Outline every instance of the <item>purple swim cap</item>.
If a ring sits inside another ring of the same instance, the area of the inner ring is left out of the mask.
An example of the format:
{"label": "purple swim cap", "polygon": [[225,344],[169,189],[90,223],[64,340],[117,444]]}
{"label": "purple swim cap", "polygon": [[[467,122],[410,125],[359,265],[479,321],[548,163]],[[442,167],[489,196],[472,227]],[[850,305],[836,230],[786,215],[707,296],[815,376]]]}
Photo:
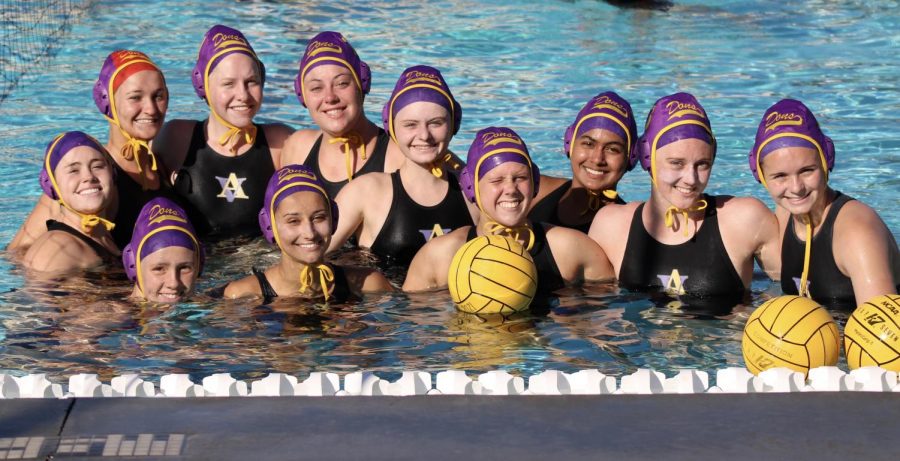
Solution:
{"label": "purple swim cap", "polygon": [[303,80],[308,71],[320,65],[340,65],[351,71],[357,87],[363,95],[368,94],[371,82],[371,77],[368,65],[360,59],[355,50],[342,34],[330,31],[326,31],[318,34],[310,40],[300,61],[298,74],[294,82],[294,90],[301,104],[306,107],[303,94],[304,85]]}
{"label": "purple swim cap", "polygon": [[153,63],[147,55],[139,51],[127,50],[118,50],[109,54],[104,63],[93,89],[93,95],[94,101],[100,113],[113,120],[118,124],[118,120],[114,100],[114,93],[123,82],[136,73],[146,70],[154,70],[162,74],[161,70]]}
{"label": "purple swim cap", "polygon": [[806,147],[816,150],[820,156],[827,180],[828,173],[833,169],[835,161],[835,154],[832,140],[823,133],[813,113],[802,102],[791,99],[782,99],[766,111],[758,127],[754,145],[749,155],[749,165],[754,177],[766,187],[765,179],[760,173],[761,163],[766,155],[778,149],[786,147]]}
{"label": "purple swim cap", "polygon": [[240,53],[252,57],[258,64],[262,86],[265,81],[265,68],[247,39],[240,31],[223,25],[215,25],[206,32],[200,46],[197,61],[192,74],[192,81],[196,94],[202,99],[206,100],[208,79],[218,63],[225,57],[234,53]]}
{"label": "purple swim cap", "polygon": [[174,246],[186,248],[196,252],[200,266],[198,272],[202,272],[205,256],[203,248],[197,238],[196,233],[188,218],[187,213],[178,205],[169,199],[162,197],[156,197],[147,202],[142,208],[136,220],[131,240],[122,251],[122,259],[125,270],[130,280],[137,280],[139,287],[143,292],[143,284],[140,268],[141,261],[149,255],[159,250]]}
{"label": "purple swim cap", "polygon": [[643,168],[651,172],[651,177],[655,180],[655,155],[657,150],[664,146],[683,139],[699,139],[713,146],[713,159],[716,152],[716,141],[712,131],[710,122],[704,109],[693,95],[686,93],[676,93],[657,100],[648,115],[643,135],[639,138],[637,154]]}
{"label": "purple swim cap", "polygon": [[279,244],[274,214],[279,203],[285,198],[294,193],[308,191],[320,193],[329,205],[332,221],[332,235],[336,230],[339,216],[337,204],[331,199],[313,170],[306,166],[294,164],[285,166],[275,172],[268,182],[264,198],[264,206],[260,211],[258,217],[260,227],[265,237],[269,242]]}
{"label": "purple swim cap", "polygon": [[60,200],[60,195],[58,186],[55,175],[55,169],[66,154],[76,147],[85,146],[90,147],[102,153],[106,154],[106,149],[94,138],[80,131],[70,131],[57,136],[54,140],[49,143],[45,153],[44,161],[39,180],[42,189],[45,194],[52,199],[56,200]]}
{"label": "purple swim cap", "polygon": [[598,128],[612,132],[625,140],[627,157],[627,170],[631,170],[634,166],[637,158],[635,154],[637,139],[637,132],[636,123],[631,106],[627,101],[614,92],[603,92],[594,97],[581,109],[572,125],[567,128],[564,138],[564,151],[568,158],[572,155],[572,142],[587,131]]}
{"label": "purple swim cap", "polygon": [[461,107],[452,94],[447,84],[439,70],[428,66],[419,65],[408,68],[401,74],[388,101],[382,109],[382,119],[384,128],[396,142],[393,123],[394,118],[399,111],[410,104],[421,101],[434,103],[443,107],[451,114],[452,128],[452,134],[456,134],[459,130],[462,113]]}
{"label": "purple swim cap", "polygon": [[516,162],[528,166],[531,171],[533,187],[533,196],[537,195],[540,179],[540,173],[537,164],[533,163],[525,143],[512,129],[500,127],[488,127],[478,132],[468,151],[466,167],[461,171],[459,181],[462,190],[469,200],[481,207],[477,183],[490,170],[506,162]]}

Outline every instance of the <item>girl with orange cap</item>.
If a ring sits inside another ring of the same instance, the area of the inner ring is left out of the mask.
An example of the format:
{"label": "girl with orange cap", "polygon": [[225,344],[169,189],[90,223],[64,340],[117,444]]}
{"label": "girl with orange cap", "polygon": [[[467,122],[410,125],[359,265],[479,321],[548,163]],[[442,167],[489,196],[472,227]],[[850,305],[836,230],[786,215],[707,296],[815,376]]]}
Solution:
{"label": "girl with orange cap", "polygon": [[458,130],[461,119],[461,109],[438,69],[426,66],[413,66],[403,72],[382,112],[384,128],[408,160],[394,173],[372,173],[358,178],[345,186],[335,199],[341,210],[342,217],[329,249],[336,250],[352,235],[360,246],[367,248],[385,264],[407,266],[415,254],[428,240],[462,226],[472,225],[477,218],[477,208],[466,200],[450,163],[449,142]]}
{"label": "girl with orange cap", "polygon": [[284,163],[302,164],[312,168],[332,197],[336,197],[341,188],[354,178],[370,172],[392,172],[400,167],[405,159],[399,148],[390,142],[389,134],[367,119],[363,107],[364,97],[370,90],[371,77],[368,65],[360,59],[353,47],[341,33],[327,31],[318,34],[310,40],[300,61],[299,71],[294,84],[295,92],[302,105],[306,108],[318,129],[296,131],[285,144]]}
{"label": "girl with orange cap", "polygon": [[40,184],[45,195],[55,202],[55,219],[46,220],[47,231],[39,236],[24,255],[22,263],[29,269],[39,272],[58,274],[86,269],[105,263],[116,262],[119,252],[109,231],[116,225],[107,219],[107,213],[115,197],[114,170],[113,163],[105,149],[93,138],[81,132],[68,132],[57,136],[47,147],[40,176]]}
{"label": "girl with orange cap", "polygon": [[[128,50],[117,50],[107,56],[93,90],[93,97],[98,110],[109,122],[109,137],[105,147],[115,161],[117,194],[110,209],[110,216],[117,224],[112,233],[115,242],[121,248],[128,243],[133,225],[140,209],[148,201],[166,190],[168,178],[162,164],[158,162],[150,148],[150,142],[157,136],[163,125],[168,105],[168,91],[163,74],[147,55],[138,51]],[[53,217],[54,203],[47,195],[43,195],[32,213],[9,245],[9,249],[26,248],[41,234],[46,231],[45,221]]]}
{"label": "girl with orange cap", "polygon": [[661,289],[672,295],[717,298],[732,304],[739,302],[749,290],[755,257],[775,279],[778,273],[778,231],[774,214],[757,199],[704,195],[715,157],[716,142],[705,110],[691,94],[677,93],[659,99],[652,108],[632,162],[638,162],[651,174],[651,192],[649,201],[605,206],[596,215],[589,236],[599,243],[611,260],[621,286],[630,289]]}
{"label": "girl with orange cap", "polygon": [[185,207],[199,235],[226,237],[237,235],[259,235],[255,216],[261,207],[267,180],[281,163],[282,145],[294,130],[282,124],[257,125],[252,121],[262,105],[265,68],[246,38],[240,31],[217,24],[204,34],[192,76],[195,93],[209,105],[209,117],[206,121],[176,120],[167,123],[153,148],[161,155],[172,174],[173,189]]}

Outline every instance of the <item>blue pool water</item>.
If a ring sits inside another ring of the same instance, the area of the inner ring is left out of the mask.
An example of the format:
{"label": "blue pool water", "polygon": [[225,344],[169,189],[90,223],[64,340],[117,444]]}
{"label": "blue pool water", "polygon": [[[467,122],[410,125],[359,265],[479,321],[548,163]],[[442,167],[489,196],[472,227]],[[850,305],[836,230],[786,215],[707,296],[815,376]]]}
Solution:
{"label": "blue pool water", "polygon": [[[463,126],[450,147],[464,153],[475,131],[490,125],[509,125],[523,136],[545,173],[565,175],[569,169],[561,150],[561,136],[583,103],[598,92],[613,89],[628,99],[641,119],[656,98],[677,91],[692,91],[707,108],[720,144],[709,192],[753,196],[771,202],[746,169],[746,159],[760,115],[781,97],[797,97],[811,106],[838,148],[832,185],[876,207],[896,237],[900,231],[900,138],[895,133],[900,125],[900,59],[900,12],[893,1],[678,1],[667,11],[620,9],[599,1],[432,1],[370,2],[186,2],[182,0],[94,5],[76,16],[53,58],[27,76],[0,106],[3,134],[0,138],[0,244],[7,244],[39,195],[37,175],[45,144],[58,132],[79,129],[105,140],[107,125],[95,109],[89,93],[105,56],[117,47],[145,50],[165,70],[171,95],[169,118],[203,118],[207,107],[192,92],[189,76],[203,31],[217,22],[237,27],[247,35],[267,66],[266,100],[258,121],[279,121],[301,129],[311,122],[291,91],[297,62],[308,38],[324,29],[344,32],[373,70],[372,91],[366,101],[367,114],[375,122],[399,72],[409,65],[428,64],[441,68],[464,109]],[[406,369],[437,371],[453,367],[477,372],[500,368],[519,374],[592,368],[618,376],[643,366],[669,372],[682,367],[706,370],[741,364],[740,340],[743,323],[756,305],[780,291],[758,273],[749,304],[697,313],[645,295],[623,293],[604,285],[574,289],[546,316],[486,320],[455,312],[446,294],[421,296],[389,295],[370,297],[365,303],[326,311],[291,305],[258,306],[204,298],[162,313],[121,301],[130,289],[122,274],[102,275],[56,287],[29,287],[6,258],[0,261],[0,370],[65,376],[82,371],[108,376],[134,371],[150,377],[177,371],[201,376],[224,371],[246,379],[277,371],[301,375],[311,370],[346,372],[365,369],[391,374]],[[266,244],[258,241],[223,244],[213,248],[200,290],[206,291],[245,274],[251,264],[263,265],[277,257]],[[648,197],[649,177],[640,170],[626,175],[619,189],[629,201]]]}

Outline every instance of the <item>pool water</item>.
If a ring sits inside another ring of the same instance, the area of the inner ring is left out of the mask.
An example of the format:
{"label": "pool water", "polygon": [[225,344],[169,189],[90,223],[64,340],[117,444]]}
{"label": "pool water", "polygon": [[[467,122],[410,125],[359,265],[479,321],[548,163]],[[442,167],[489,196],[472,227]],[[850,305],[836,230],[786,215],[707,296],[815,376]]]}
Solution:
{"label": "pool water", "polygon": [[[344,32],[373,70],[373,85],[365,109],[374,122],[400,71],[413,64],[428,64],[440,68],[464,109],[463,125],[450,148],[464,154],[475,132],[489,125],[513,127],[524,138],[545,174],[567,175],[568,167],[561,147],[562,134],[584,102],[601,91],[613,89],[629,100],[641,120],[657,97],[677,91],[694,92],[709,112],[720,147],[708,192],[769,198],[748,172],[746,159],[759,118],[768,106],[784,96],[802,99],[812,108],[838,149],[832,186],[876,208],[896,237],[900,231],[900,138],[894,132],[900,124],[900,59],[900,12],[893,1],[677,1],[666,11],[617,8],[601,1],[518,1],[282,2],[182,1],[91,3],[62,37],[57,54],[22,81],[0,106],[3,134],[0,138],[0,244],[6,246],[40,194],[37,177],[46,143],[62,130],[82,130],[105,140],[107,125],[94,107],[90,92],[105,55],[117,48],[145,50],[165,71],[171,95],[168,119],[205,117],[207,106],[194,95],[189,77],[203,31],[219,22],[244,31],[267,67],[266,101],[257,120],[308,128],[312,122],[291,91],[297,63],[308,38],[324,29]],[[749,301],[738,305],[685,306],[664,296],[620,292],[614,285],[600,284],[570,289],[558,300],[540,307],[550,313],[503,319],[483,318],[455,312],[447,294],[370,296],[362,304],[321,308],[280,302],[267,306],[245,302],[225,302],[205,295],[168,311],[125,302],[130,286],[122,272],[90,274],[85,280],[27,285],[19,269],[0,257],[0,370],[15,373],[45,373],[58,378],[81,372],[111,375],[136,372],[152,379],[166,373],[190,373],[196,377],[227,371],[244,380],[277,371],[299,375],[312,371],[347,372],[366,369],[392,376],[403,370],[437,371],[454,368],[477,372],[500,368],[523,376],[552,368],[568,372],[590,367],[618,376],[644,366],[668,373],[681,368],[708,370],[743,364],[739,345],[743,323],[756,306],[781,290],[757,272]],[[206,293],[246,274],[251,265],[264,266],[277,260],[275,252],[262,240],[223,243],[212,247],[199,291]],[[648,174],[639,170],[627,173],[619,189],[627,200],[645,200],[649,192]],[[847,313],[833,312],[842,325]]]}

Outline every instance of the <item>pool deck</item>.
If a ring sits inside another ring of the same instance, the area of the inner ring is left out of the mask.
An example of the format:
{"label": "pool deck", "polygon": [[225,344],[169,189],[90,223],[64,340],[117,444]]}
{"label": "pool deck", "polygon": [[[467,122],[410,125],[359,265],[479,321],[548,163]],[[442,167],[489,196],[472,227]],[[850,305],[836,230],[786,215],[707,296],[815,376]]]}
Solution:
{"label": "pool deck", "polygon": [[70,459],[114,457],[141,459],[416,459],[445,460],[476,459],[777,459],[896,459],[900,450],[899,424],[900,392],[806,392],[800,393],[659,395],[519,396],[305,397],[121,398],[22,399],[0,400],[0,459]]}

